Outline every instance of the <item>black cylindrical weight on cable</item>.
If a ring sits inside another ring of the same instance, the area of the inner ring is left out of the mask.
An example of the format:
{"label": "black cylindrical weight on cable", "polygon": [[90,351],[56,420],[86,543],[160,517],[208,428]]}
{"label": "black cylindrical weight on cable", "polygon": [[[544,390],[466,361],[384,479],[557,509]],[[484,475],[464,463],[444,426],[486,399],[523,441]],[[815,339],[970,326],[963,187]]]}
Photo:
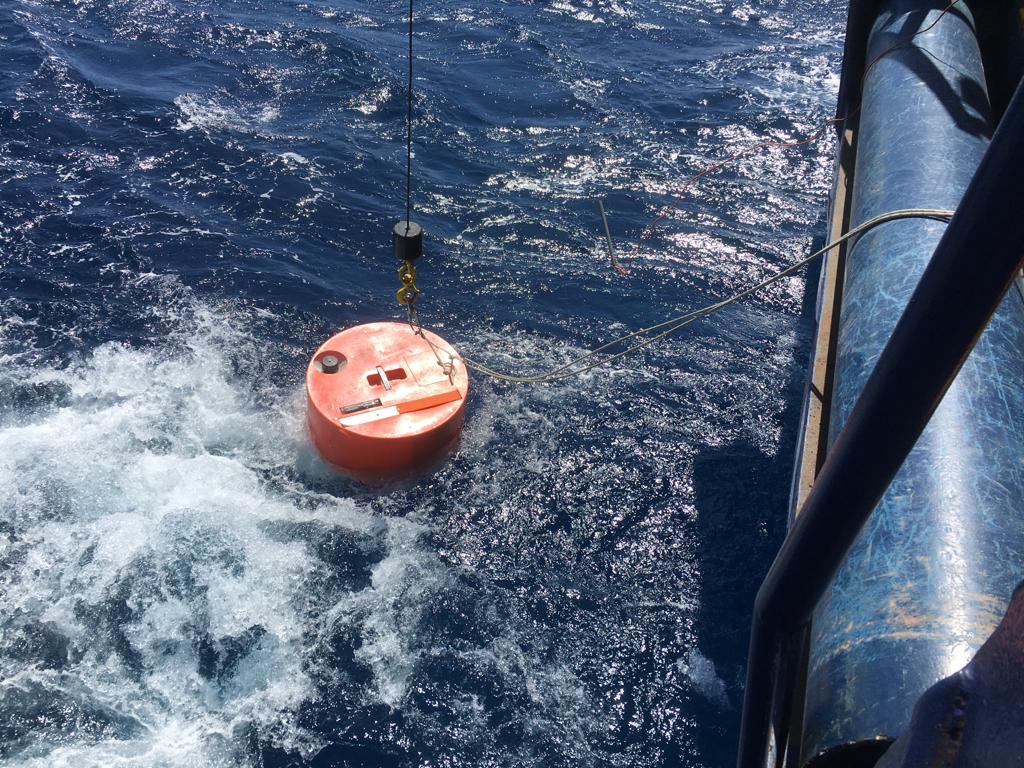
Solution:
{"label": "black cylindrical weight on cable", "polygon": [[422,254],[422,227],[413,221],[401,220],[394,225],[393,232],[394,253],[397,258],[404,261],[413,261]]}

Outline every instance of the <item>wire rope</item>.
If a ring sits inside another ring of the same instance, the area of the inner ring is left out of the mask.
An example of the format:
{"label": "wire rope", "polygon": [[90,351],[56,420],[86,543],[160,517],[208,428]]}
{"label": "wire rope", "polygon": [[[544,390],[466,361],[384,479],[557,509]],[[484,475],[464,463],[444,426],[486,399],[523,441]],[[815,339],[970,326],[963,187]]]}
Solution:
{"label": "wire rope", "polygon": [[[904,219],[927,219],[948,222],[954,214],[953,210],[924,208],[910,208],[892,211],[878,215],[861,223],[803,259],[757,283],[722,300],[618,337],[587,352],[560,366],[539,374],[523,375],[501,372],[464,355],[458,355],[434,343],[422,331],[417,312],[415,324],[410,320],[413,330],[420,335],[433,350],[439,364],[448,372],[456,362],[461,362],[469,369],[498,380],[515,383],[547,383],[577,376],[621,359],[675,333],[700,319],[713,315],[809,265],[817,259],[839,245],[884,223]],[[598,358],[601,353],[623,343],[640,337],[644,339],[623,350]],[[448,358],[447,362],[442,360],[442,356]],[[654,336],[646,335],[658,331]]]}

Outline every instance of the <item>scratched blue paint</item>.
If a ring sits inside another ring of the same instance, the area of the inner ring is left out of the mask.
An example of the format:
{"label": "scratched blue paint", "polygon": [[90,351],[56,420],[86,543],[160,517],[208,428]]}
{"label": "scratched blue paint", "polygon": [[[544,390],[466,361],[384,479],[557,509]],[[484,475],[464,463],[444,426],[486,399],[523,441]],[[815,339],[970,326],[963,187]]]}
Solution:
{"label": "scratched blue paint", "polygon": [[[896,737],[908,723],[914,702],[927,687],[964,665],[996,626],[1020,577],[1024,544],[1024,304],[1016,287],[1010,292],[867,525],[818,608],[813,621],[803,753],[806,759],[843,745]],[[886,5],[871,34],[867,62],[885,53],[868,71],[864,91],[852,206],[852,224],[893,209],[913,207],[955,208],[987,146],[991,122],[981,60],[970,16],[965,12],[947,12],[932,29],[893,49],[940,16],[938,5],[900,0]],[[838,343],[830,438],[836,438],[946,226],[926,219],[887,223],[860,238],[849,252]],[[985,252],[977,253],[978,269],[985,269]]]}

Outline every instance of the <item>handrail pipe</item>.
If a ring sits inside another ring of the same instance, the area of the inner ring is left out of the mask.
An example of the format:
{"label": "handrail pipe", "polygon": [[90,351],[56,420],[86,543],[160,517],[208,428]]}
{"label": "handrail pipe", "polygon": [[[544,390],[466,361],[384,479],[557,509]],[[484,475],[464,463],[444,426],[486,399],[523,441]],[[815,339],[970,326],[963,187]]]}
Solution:
{"label": "handrail pipe", "polygon": [[962,200],[911,297],[804,504],[757,594],[754,606],[737,764],[738,768],[764,768],[770,723],[776,660],[783,643],[805,625],[861,529],[906,458],[1024,262],[1024,86],[1020,83]]}

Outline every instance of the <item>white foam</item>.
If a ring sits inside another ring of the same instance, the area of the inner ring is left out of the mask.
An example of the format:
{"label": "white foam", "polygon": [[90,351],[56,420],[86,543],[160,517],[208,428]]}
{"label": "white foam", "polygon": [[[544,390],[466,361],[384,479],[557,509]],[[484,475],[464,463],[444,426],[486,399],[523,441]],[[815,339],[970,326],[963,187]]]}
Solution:
{"label": "white foam", "polygon": [[[318,561],[304,542],[273,535],[274,524],[311,522],[363,536],[381,524],[350,501],[302,490],[298,497],[266,487],[259,467],[293,464],[306,448],[292,393],[253,392],[233,373],[232,357],[252,353],[251,342],[211,313],[203,311],[159,347],[139,350],[116,344],[104,345],[64,370],[37,370],[25,365],[7,370],[7,378],[62,384],[66,398],[0,427],[0,513],[14,531],[0,540],[0,556],[6,564],[0,609],[11,632],[23,624],[48,626],[67,640],[68,654],[58,672],[0,653],[0,699],[31,684],[42,699],[75,701],[118,722],[113,736],[72,732],[63,738],[40,720],[7,765],[142,766],[241,765],[247,728],[301,755],[314,755],[320,742],[295,723],[297,710],[314,692],[307,668],[312,651],[306,633],[321,617],[306,613],[306,584]],[[216,677],[204,669],[198,642],[205,638],[219,667]],[[245,647],[229,658],[229,644],[246,636]]]}
{"label": "white foam", "polygon": [[307,158],[297,153],[290,151],[279,154],[280,158],[289,164],[307,165],[311,162]]}
{"label": "white foam", "polygon": [[377,113],[392,96],[392,92],[389,86],[385,85],[380,85],[363,94],[362,94],[351,101],[350,106],[354,110],[358,111],[367,116]]}
{"label": "white foam", "polygon": [[201,130],[206,131],[230,131],[248,133],[261,131],[280,116],[280,112],[276,106],[269,104],[250,107],[229,105],[226,97],[210,96],[201,96],[197,94],[185,93],[175,98],[174,102],[181,114],[176,126],[181,131]]}
{"label": "white foam", "polygon": [[696,649],[691,649],[686,658],[678,661],[677,666],[697,692],[713,703],[727,709],[730,705],[728,697],[726,683],[717,675],[715,664]]}

